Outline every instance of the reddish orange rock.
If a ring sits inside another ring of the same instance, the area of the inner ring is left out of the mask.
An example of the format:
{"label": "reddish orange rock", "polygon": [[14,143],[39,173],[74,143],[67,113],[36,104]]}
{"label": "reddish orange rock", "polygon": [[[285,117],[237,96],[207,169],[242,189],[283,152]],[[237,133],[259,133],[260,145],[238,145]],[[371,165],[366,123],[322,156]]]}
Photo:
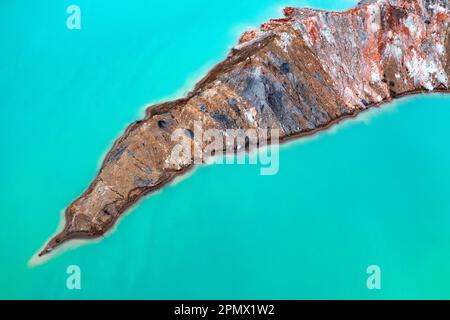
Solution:
{"label": "reddish orange rock", "polygon": [[249,31],[247,31],[243,33],[241,37],[240,36],[239,44],[244,44],[242,43],[248,42],[252,40],[257,36],[257,32],[253,30]]}

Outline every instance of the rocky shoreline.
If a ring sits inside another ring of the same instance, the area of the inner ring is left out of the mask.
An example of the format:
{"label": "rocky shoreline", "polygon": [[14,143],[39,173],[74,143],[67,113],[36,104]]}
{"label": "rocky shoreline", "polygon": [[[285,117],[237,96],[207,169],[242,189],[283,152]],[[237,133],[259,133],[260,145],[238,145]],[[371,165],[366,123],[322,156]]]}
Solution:
{"label": "rocky shoreline", "polygon": [[[100,237],[114,225],[121,215],[144,196],[161,188],[194,167],[194,160],[176,164],[168,160],[175,145],[170,135],[176,130],[183,130],[196,143],[192,136],[194,123],[199,120],[205,128],[236,129],[269,128],[279,130],[281,142],[308,136],[327,129],[336,123],[404,95],[428,92],[449,92],[448,80],[450,76],[450,8],[447,0],[373,0],[361,2],[356,8],[343,12],[330,12],[305,8],[284,8],[285,17],[264,23],[260,29],[246,32],[224,61],[214,67],[185,98],[148,107],[145,118],[130,125],[107,153],[97,176],[85,192],[68,206],[65,212],[65,228],[53,238],[38,255],[43,256],[70,239],[86,239]],[[196,145],[202,150],[206,145]]]}

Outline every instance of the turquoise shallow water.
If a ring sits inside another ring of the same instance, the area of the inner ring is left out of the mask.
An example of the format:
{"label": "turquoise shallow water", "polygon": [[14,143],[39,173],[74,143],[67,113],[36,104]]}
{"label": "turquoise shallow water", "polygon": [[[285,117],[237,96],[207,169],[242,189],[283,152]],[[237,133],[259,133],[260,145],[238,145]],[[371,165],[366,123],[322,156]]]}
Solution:
{"label": "turquoise shallow water", "polygon": [[[283,4],[306,4],[300,1],[279,2],[274,0],[165,2],[159,0],[148,2],[75,1],[82,9],[82,31],[69,31],[65,25],[67,1],[5,1],[0,4],[0,36],[2,40],[0,55],[0,136],[1,156],[0,205],[0,298],[300,298],[450,298],[450,143],[449,138],[450,98],[438,95],[407,98],[311,139],[286,145],[281,148],[279,173],[274,176],[259,176],[259,166],[203,166],[188,178],[145,200],[121,221],[116,231],[99,243],[86,245],[58,256],[41,266],[29,268],[26,263],[58,226],[61,210],[81,193],[95,175],[102,155],[127,124],[141,116],[144,104],[180,94],[210,67],[223,58],[242,30],[274,16]],[[366,289],[366,267],[373,264],[380,265],[382,272],[382,290],[375,291]],[[79,265],[82,272],[82,290],[69,291],[66,287],[66,267],[73,264]],[[332,9],[346,9],[352,2],[309,1],[310,6]]]}

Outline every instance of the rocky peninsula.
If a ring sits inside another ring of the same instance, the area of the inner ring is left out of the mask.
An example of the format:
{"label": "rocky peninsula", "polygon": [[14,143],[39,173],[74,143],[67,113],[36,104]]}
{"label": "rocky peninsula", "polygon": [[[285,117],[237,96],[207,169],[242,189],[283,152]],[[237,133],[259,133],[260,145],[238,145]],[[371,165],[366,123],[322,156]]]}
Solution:
{"label": "rocky peninsula", "polygon": [[39,255],[45,255],[70,239],[96,238],[108,231],[128,208],[144,196],[162,187],[194,166],[194,161],[191,157],[179,162],[169,161],[177,142],[172,139],[173,132],[182,130],[199,151],[207,147],[194,138],[194,124],[200,122],[204,128],[237,129],[277,129],[281,141],[312,134],[346,118],[355,116],[371,107],[376,106],[403,95],[427,92],[449,92],[450,64],[450,8],[448,0],[364,0],[353,9],[343,12],[333,12],[303,8],[285,7],[283,18],[270,20],[258,29],[245,32],[225,60],[214,67],[185,98],[148,107],[145,118],[132,123],[114,144],[106,156],[98,174],[83,194],[73,201],[65,210],[65,228],[51,239]]}

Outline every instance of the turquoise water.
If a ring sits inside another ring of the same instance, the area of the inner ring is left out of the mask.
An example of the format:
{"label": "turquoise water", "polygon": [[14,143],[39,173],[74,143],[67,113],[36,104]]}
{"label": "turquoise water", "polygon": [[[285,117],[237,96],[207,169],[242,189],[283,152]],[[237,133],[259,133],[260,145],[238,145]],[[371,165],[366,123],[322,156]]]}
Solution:
{"label": "turquoise water", "polygon": [[[223,58],[242,30],[274,16],[283,4],[303,6],[306,2],[265,0],[237,1],[136,1],[132,4],[116,1],[76,1],[82,12],[82,29],[77,31],[65,28],[66,9],[73,1],[4,1],[0,3],[0,34],[2,45],[0,53],[0,145],[2,149],[0,191],[0,298],[287,298],[450,298],[450,145],[448,124],[450,120],[450,97],[435,95],[404,99],[311,139],[286,145],[281,148],[279,173],[274,176],[259,176],[259,166],[221,165],[202,167],[188,178],[145,200],[121,221],[116,231],[101,241],[68,251],[37,267],[29,268],[26,263],[58,226],[62,209],[78,196],[95,176],[101,157],[127,124],[142,116],[143,105],[182,93],[210,67]],[[382,269],[382,290],[367,290],[366,285],[366,267],[374,263]],[[66,289],[66,267],[79,264],[82,274],[82,290]],[[346,9],[352,2],[309,1],[310,6],[332,9]]]}

